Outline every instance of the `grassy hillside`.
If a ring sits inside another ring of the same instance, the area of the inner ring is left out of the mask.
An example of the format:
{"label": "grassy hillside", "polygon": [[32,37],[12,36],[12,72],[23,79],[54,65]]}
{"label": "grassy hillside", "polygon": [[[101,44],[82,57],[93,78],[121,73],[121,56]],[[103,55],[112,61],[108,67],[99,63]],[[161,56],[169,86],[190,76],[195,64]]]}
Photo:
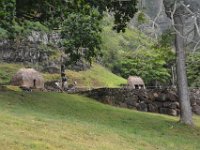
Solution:
{"label": "grassy hillside", "polygon": [[9,82],[11,78],[19,69],[23,67],[22,65],[18,64],[14,64],[0,63],[0,84],[4,84]]}
{"label": "grassy hillside", "polygon": [[78,85],[79,86],[96,87],[115,87],[121,85],[119,84],[123,84],[127,83],[127,80],[124,79],[110,72],[110,71],[103,67],[97,64],[93,64],[91,69],[84,71],[76,72],[68,70],[66,73],[69,78],[70,83],[71,82],[75,80],[77,81]]}
{"label": "grassy hillside", "polygon": [[112,25],[113,18],[109,17],[105,17],[103,21],[103,32],[101,33],[102,41],[102,45],[101,50],[103,54],[102,60],[103,58],[103,63],[108,67],[112,69],[114,69],[113,67],[116,63],[122,59],[124,54],[130,55],[131,56],[134,51],[139,50],[143,50],[143,49],[147,50],[151,49],[151,48],[155,42],[155,40],[151,38],[150,38],[136,28],[129,27],[127,28],[125,33],[117,33],[116,31],[112,30],[113,24]]}
{"label": "grassy hillside", "polygon": [[200,150],[199,140],[200,141],[200,117],[194,117],[197,128],[191,128],[178,124],[177,123],[178,118],[161,115],[137,112],[136,111],[116,108],[106,105],[101,104],[90,99],[79,96],[55,93],[28,93],[0,92],[0,149],[5,150],[32,150],[43,150],[47,149],[52,150],[120,150],[173,150]]}
{"label": "grassy hillside", "polygon": [[[110,72],[110,71],[103,67],[97,64],[93,64],[91,68],[92,69],[90,69],[86,71],[80,71],[78,72],[67,70],[66,73],[68,77],[69,81],[69,83],[73,83],[73,81],[77,81],[79,87],[106,87],[115,87],[120,85],[126,83],[126,80]],[[25,66],[18,64],[13,64],[4,63],[0,64],[0,84],[4,84],[9,83],[9,82],[12,77],[17,71],[18,70]],[[59,74],[52,74],[44,73],[43,75],[46,81],[57,80],[61,79]]]}

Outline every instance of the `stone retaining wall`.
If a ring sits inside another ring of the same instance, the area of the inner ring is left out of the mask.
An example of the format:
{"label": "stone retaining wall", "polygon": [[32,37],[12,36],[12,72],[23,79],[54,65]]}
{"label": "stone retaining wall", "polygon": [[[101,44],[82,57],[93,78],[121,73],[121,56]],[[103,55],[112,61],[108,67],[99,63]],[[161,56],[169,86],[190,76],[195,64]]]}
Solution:
{"label": "stone retaining wall", "polygon": [[[140,111],[151,112],[166,114],[174,116],[178,116],[180,113],[180,107],[177,94],[175,90],[168,90],[170,89],[160,90],[156,89],[152,90],[140,90],[117,88],[99,88],[101,89],[96,89],[89,91],[80,92],[80,94],[83,94],[87,96],[95,99],[103,103],[115,106],[127,108],[132,109],[136,109]],[[193,112],[199,115],[200,115],[200,89],[194,89],[190,91],[190,96],[192,108]]]}

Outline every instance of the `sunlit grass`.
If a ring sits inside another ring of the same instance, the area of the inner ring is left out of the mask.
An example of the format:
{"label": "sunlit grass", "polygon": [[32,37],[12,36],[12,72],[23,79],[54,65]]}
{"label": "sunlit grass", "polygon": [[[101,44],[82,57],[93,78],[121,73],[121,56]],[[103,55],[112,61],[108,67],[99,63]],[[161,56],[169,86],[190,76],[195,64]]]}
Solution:
{"label": "sunlit grass", "polygon": [[200,142],[200,118],[196,116],[194,118],[196,126],[194,129],[177,123],[178,118],[156,114],[137,112],[138,111],[117,108],[101,104],[90,99],[76,95],[71,95],[55,93],[38,93],[4,92],[0,92],[0,99],[0,149],[4,150],[29,149],[39,150],[50,149],[55,150],[59,149],[64,150],[89,150],[152,150],[156,149],[163,150],[181,150],[196,150],[200,149],[199,140]]}
{"label": "sunlit grass", "polygon": [[68,70],[66,73],[69,78],[69,80],[70,82],[75,81],[77,81],[78,85],[79,86],[92,88],[93,87],[119,87],[121,83],[122,84],[125,84],[127,81],[121,77],[118,76],[110,72],[110,71],[103,67],[97,64],[93,64],[91,68],[91,69],[85,71],[81,71],[77,72]]}
{"label": "sunlit grass", "polygon": [[10,82],[10,80],[15,73],[16,73],[18,69],[22,68],[23,66],[19,64],[12,64],[4,63],[0,63],[0,84],[6,84]]}
{"label": "sunlit grass", "polygon": [[[77,81],[77,86],[80,87],[92,88],[93,87],[119,87],[121,83],[122,84],[126,84],[126,80],[110,72],[110,71],[103,67],[99,65],[94,63],[91,68],[85,71],[81,71],[77,72],[76,71],[68,70],[67,69],[66,74],[68,78],[68,82],[69,84],[73,84],[74,81]],[[10,81],[12,77],[19,69],[25,67],[22,65],[18,64],[14,64],[2,63],[4,64],[0,64],[0,84],[8,84]],[[60,80],[60,74],[55,74],[43,73],[43,78],[44,76],[45,81],[53,81]]]}

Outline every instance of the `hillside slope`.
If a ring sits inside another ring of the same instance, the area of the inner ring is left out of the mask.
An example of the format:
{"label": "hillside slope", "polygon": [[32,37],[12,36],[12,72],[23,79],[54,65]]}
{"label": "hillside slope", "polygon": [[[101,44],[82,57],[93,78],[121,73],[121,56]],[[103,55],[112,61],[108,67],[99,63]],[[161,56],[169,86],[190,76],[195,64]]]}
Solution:
{"label": "hillside slope", "polygon": [[71,95],[55,93],[28,93],[0,92],[0,98],[0,149],[5,150],[14,150],[18,149],[23,150],[31,149],[38,150],[43,150],[47,149],[54,150],[114,150],[163,150],[167,150],[171,149],[176,150],[196,150],[200,149],[199,141],[200,141],[200,117],[194,117],[197,128],[190,128],[176,123],[178,118],[154,114],[144,113],[128,110],[116,108],[106,105],[101,104],[90,99],[75,95]]}
{"label": "hillside slope", "polygon": [[[81,71],[77,72],[76,71],[68,70],[66,72],[67,78],[68,76],[68,81],[69,83],[73,83],[73,81],[77,81],[78,85],[76,86],[81,87],[89,87],[87,88],[94,87],[116,87],[120,85],[121,84],[125,84],[127,81],[121,77],[118,76],[112,73],[108,70],[102,66],[94,63],[91,68],[91,69],[85,71]],[[25,67],[21,64],[15,64],[1,63],[0,66],[0,84],[8,84],[13,75],[17,72],[17,70],[23,67]],[[55,74],[43,73],[43,75],[46,81],[59,80],[60,78],[60,74]]]}

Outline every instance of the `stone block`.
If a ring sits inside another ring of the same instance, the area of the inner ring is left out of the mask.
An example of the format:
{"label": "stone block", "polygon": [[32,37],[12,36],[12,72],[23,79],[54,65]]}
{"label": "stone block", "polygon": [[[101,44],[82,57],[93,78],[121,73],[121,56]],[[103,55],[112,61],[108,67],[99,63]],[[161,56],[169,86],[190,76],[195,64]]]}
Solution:
{"label": "stone block", "polygon": [[200,106],[198,105],[195,106],[194,105],[192,109],[195,114],[200,115]]}
{"label": "stone block", "polygon": [[158,112],[158,107],[157,106],[152,104],[148,104],[148,111],[151,112]]}
{"label": "stone block", "polygon": [[178,97],[176,93],[171,91],[170,92],[166,94],[166,100],[169,101],[173,102],[178,101]]}
{"label": "stone block", "polygon": [[164,102],[163,105],[163,107],[174,109],[178,108],[179,107],[179,103],[175,102]]}
{"label": "stone block", "polygon": [[176,109],[168,109],[168,115],[175,116],[177,116],[178,115]]}
{"label": "stone block", "polygon": [[167,101],[167,99],[166,94],[162,93],[158,95],[158,98],[157,96],[155,100],[158,101],[163,102]]}
{"label": "stone block", "polygon": [[142,102],[138,104],[136,108],[138,109],[136,110],[147,112],[148,111],[147,104],[146,104],[143,102]]}
{"label": "stone block", "polygon": [[159,108],[159,113],[164,114],[168,114],[168,110],[170,109],[167,108]]}

